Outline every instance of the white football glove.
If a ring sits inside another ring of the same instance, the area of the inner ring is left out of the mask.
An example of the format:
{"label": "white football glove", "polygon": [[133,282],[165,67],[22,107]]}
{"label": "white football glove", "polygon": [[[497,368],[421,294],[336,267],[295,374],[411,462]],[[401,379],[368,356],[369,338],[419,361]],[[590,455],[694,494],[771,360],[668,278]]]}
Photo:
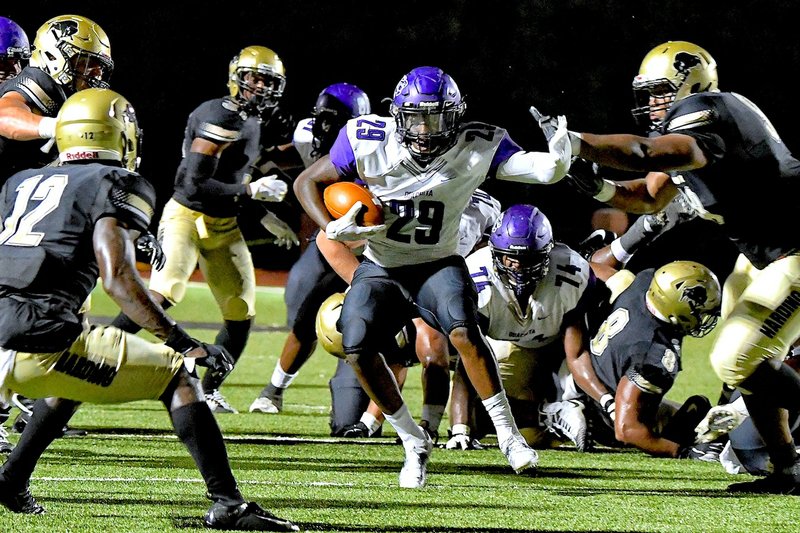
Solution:
{"label": "white football glove", "polygon": [[445,449],[458,450],[479,450],[484,448],[477,439],[472,439],[469,434],[469,426],[462,424],[454,424],[450,431],[451,437],[445,445]]}
{"label": "white football glove", "polygon": [[384,232],[386,228],[385,224],[370,226],[360,226],[356,224],[356,219],[363,206],[362,202],[356,201],[351,207],[346,214],[339,218],[328,223],[325,229],[326,235],[329,239],[339,241],[353,241],[365,239],[377,234]]}
{"label": "white football glove", "polygon": [[274,241],[276,245],[290,249],[293,245],[298,247],[300,243],[297,235],[288,224],[279,218],[273,212],[268,212],[260,221],[263,226],[276,237]]}
{"label": "white football glove", "polygon": [[252,182],[247,185],[249,194],[254,200],[269,202],[279,202],[283,200],[288,190],[288,185],[281,180],[277,179],[277,175],[269,175]]}

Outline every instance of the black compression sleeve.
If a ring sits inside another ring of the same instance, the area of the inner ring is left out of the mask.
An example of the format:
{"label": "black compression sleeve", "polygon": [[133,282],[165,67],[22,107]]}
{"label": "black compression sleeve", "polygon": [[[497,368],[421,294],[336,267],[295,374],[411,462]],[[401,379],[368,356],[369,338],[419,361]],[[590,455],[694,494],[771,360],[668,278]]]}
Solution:
{"label": "black compression sleeve", "polygon": [[204,196],[236,196],[243,195],[247,193],[246,185],[237,183],[231,184],[222,182],[211,177],[216,173],[219,160],[217,157],[190,151],[186,156],[186,173],[196,189],[196,191]]}

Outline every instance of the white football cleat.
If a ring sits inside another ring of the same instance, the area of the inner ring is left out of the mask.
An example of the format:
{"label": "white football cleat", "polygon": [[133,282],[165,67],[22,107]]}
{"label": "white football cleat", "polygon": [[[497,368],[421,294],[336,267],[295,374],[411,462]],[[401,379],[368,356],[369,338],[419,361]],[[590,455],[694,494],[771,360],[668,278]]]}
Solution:
{"label": "white football cleat", "polygon": [[513,470],[518,474],[525,470],[538,467],[538,453],[526,443],[524,437],[517,433],[504,440],[500,445],[500,449],[506,457]]}
{"label": "white football cleat", "polygon": [[578,451],[584,452],[588,449],[589,441],[587,434],[588,427],[584,412],[584,404],[577,400],[566,400],[561,402],[544,403],[540,410],[545,426],[552,432],[560,436],[567,438],[573,442]]}
{"label": "white football cleat", "polygon": [[264,396],[262,396],[255,399],[249,407],[249,413],[257,412],[269,414],[277,414],[281,412],[282,408],[282,398],[271,398]]}
{"label": "white football cleat", "polygon": [[425,487],[427,479],[427,464],[433,448],[433,443],[428,433],[423,431],[425,435],[425,440],[414,439],[416,442],[403,445],[405,450],[405,459],[404,464],[399,474],[399,486],[402,488],[408,488],[415,489]]}
{"label": "white football cleat", "polygon": [[239,413],[236,409],[230,405],[224,396],[220,392],[217,388],[205,393],[205,399],[207,404],[213,413]]}

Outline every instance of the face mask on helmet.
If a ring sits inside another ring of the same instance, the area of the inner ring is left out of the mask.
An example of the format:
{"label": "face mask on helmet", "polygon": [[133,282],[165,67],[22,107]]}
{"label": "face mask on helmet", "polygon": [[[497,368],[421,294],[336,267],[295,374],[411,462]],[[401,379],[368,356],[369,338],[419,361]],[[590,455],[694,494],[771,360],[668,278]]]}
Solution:
{"label": "face mask on helmet", "polygon": [[243,49],[229,64],[229,75],[228,86],[231,97],[250,115],[257,115],[265,110],[276,106],[283,94],[286,82],[284,65],[278,55],[270,49],[262,46],[250,46]]}
{"label": "face mask on helmet", "polygon": [[67,87],[73,92],[89,88],[108,88],[113,68],[108,37],[102,28],[90,19],[75,15],[62,15],[49,20],[38,30],[34,41],[31,65],[39,68],[48,74],[58,83]]}
{"label": "face mask on helmet", "polygon": [[524,204],[518,204],[507,209],[492,230],[489,241],[494,266],[502,283],[514,293],[521,305],[533,294],[538,283],[547,275],[549,268],[549,254],[554,245],[551,225],[546,216],[535,206]]}
{"label": "face mask on helmet", "polygon": [[711,331],[716,324],[720,312],[721,290],[717,277],[706,267],[693,261],[676,261],[665,265],[656,271],[646,295],[646,303],[651,312],[659,318],[674,325],[686,335],[701,337]]}
{"label": "face mask on helmet", "polygon": [[421,163],[426,164],[452,147],[456,142],[466,105],[454,80],[440,69],[433,67],[418,67],[402,78],[395,89],[390,110],[396,121],[398,140],[405,144],[412,156]]}
{"label": "face mask on helmet", "polygon": [[0,82],[16,77],[27,64],[31,54],[29,42],[27,36],[20,26],[10,19],[4,17],[0,17]]}
{"label": "face mask on helmet", "polygon": [[142,133],[139,128],[135,112],[130,102],[121,95],[109,89],[88,89],[76,93],[67,99],[60,109],[56,124],[56,143],[59,153],[59,158],[62,163],[82,161],[118,161],[125,168],[131,171],[137,171],[140,162]]}
{"label": "face mask on helmet", "polygon": [[640,67],[639,73],[633,80],[634,107],[632,113],[637,124],[651,130],[656,130],[660,125],[667,111],[673,102],[680,100],[692,94],[709,91],[718,92],[717,68],[715,60],[701,47],[685,41],[670,41],[657,46],[646,55]]}
{"label": "face mask on helmet", "polygon": [[313,137],[312,144],[314,154],[319,155],[328,153],[333,144],[340,129],[351,119],[372,112],[369,99],[365,92],[354,85],[346,83],[337,83],[327,87],[319,94],[312,112],[314,119],[312,126],[312,133]]}

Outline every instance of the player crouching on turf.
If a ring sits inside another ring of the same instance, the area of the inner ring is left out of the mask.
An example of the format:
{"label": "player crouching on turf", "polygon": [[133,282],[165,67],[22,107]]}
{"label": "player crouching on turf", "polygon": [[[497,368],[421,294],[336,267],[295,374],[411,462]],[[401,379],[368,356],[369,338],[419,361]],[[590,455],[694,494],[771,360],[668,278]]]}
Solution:
{"label": "player crouching on turf", "polygon": [[[621,270],[605,281],[611,292],[610,305],[602,323],[590,342],[590,353],[584,352],[577,358],[568,356],[567,361],[576,383],[597,402],[595,406],[618,442],[634,446],[654,456],[701,459],[691,450],[695,439],[694,428],[712,406],[704,396],[691,396],[680,408],[664,398],[673,385],[681,366],[681,344],[684,336],[704,336],[715,326],[720,310],[721,290],[717,277],[706,267],[693,261],[674,261],[656,269],[646,269],[635,275],[628,270]],[[593,436],[599,443],[602,439],[598,433],[605,426],[597,424],[593,429]]]}
{"label": "player crouching on turf", "polygon": [[[151,299],[136,269],[133,240],[149,226],[155,202],[155,188],[138,174],[140,132],[133,108],[125,98],[109,89],[86,89],[67,99],[57,117],[56,136],[60,166],[21,171],[10,178],[0,193],[3,213],[9,213],[0,236],[0,395],[7,397],[14,391],[36,400],[31,420],[0,471],[0,503],[15,513],[42,514],[45,510],[30,494],[29,481],[39,459],[82,402],[117,403],[159,398],[167,407],[178,438],[186,445],[206,483],[207,495],[214,503],[205,516],[205,525],[210,528],[293,531],[298,527],[244,500],[231,471],[222,435],[202,393],[194,364],[208,367],[208,372],[224,376],[233,368],[233,359],[224,348],[199,342],[191,337]],[[152,343],[113,327],[89,326],[80,309],[100,276],[106,291],[126,314],[165,343]]]}

